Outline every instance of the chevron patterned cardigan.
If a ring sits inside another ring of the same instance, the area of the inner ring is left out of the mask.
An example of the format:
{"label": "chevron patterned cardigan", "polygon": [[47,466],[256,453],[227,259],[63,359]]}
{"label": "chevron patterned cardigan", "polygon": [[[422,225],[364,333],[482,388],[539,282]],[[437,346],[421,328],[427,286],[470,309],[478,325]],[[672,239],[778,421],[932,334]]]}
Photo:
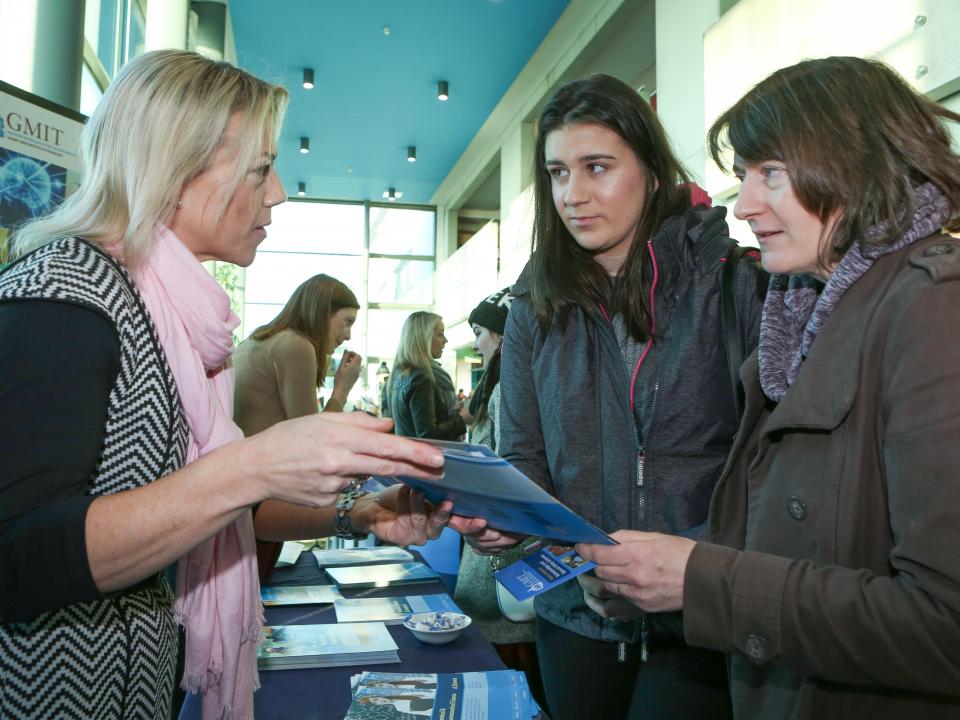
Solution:
{"label": "chevron patterned cardigan", "polygon": [[[26,623],[0,623],[0,718],[168,719],[174,684],[177,632],[173,619],[171,590],[161,575],[155,582],[141,583],[130,590],[45,613]],[[0,302],[22,299],[45,299],[76,304],[94,310],[109,319],[117,330],[121,349],[120,371],[110,394],[103,446],[87,493],[101,496],[142,486],[183,466],[186,452],[188,429],[175,383],[143,301],[125,269],[94,245],[78,238],[63,238],[41,248],[7,268],[0,277]]]}

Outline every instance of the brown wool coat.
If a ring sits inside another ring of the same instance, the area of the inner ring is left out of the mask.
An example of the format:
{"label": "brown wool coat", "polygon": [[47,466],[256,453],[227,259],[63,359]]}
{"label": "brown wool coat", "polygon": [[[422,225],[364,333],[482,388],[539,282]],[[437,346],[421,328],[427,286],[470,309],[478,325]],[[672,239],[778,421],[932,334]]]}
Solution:
{"label": "brown wool coat", "polygon": [[766,400],[760,389],[756,353],[741,368],[748,400],[742,426],[710,507],[710,543],[700,543],[691,554],[685,577],[685,633],[688,643],[730,652],[731,688],[736,717],[771,719],[960,718],[960,241],[937,235],[882,258],[848,290],[825,323],[793,385],[779,405]]}

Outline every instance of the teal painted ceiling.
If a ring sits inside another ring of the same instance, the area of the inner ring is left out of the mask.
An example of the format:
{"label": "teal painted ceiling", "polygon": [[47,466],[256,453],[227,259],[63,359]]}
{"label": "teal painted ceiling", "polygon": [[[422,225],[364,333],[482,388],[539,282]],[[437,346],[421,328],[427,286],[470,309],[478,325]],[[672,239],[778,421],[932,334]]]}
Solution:
{"label": "teal painted ceiling", "polygon": [[[289,88],[291,101],[279,150],[278,171],[290,195],[296,194],[298,181],[307,183],[307,196],[329,199],[382,201],[382,193],[390,186],[403,193],[400,203],[426,203],[567,6],[567,0],[240,0],[230,0],[238,64],[254,74]],[[302,88],[302,70],[314,68],[314,90]],[[449,101],[436,99],[439,80],[449,82]],[[310,154],[299,153],[300,136],[310,137]],[[416,146],[417,162],[407,162],[407,146]]]}

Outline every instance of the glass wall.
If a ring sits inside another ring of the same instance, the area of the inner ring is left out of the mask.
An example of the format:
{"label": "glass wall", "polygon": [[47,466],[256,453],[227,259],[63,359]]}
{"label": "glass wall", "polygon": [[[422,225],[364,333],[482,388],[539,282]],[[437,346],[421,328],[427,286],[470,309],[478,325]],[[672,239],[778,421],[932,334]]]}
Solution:
{"label": "glass wall", "polygon": [[[362,354],[366,368],[349,399],[357,406],[368,408],[379,403],[377,370],[383,360],[391,368],[403,321],[413,310],[430,309],[434,304],[433,279],[435,267],[436,222],[434,208],[327,202],[293,199],[273,209],[267,240],[260,245],[255,262],[245,272],[242,333],[243,337],[275,317],[299,283],[320,272],[342,281],[353,290],[362,306],[350,340],[334,354],[335,362],[345,348]],[[326,392],[332,388],[332,376],[327,379]],[[333,362],[329,371],[331,375],[337,364]]]}

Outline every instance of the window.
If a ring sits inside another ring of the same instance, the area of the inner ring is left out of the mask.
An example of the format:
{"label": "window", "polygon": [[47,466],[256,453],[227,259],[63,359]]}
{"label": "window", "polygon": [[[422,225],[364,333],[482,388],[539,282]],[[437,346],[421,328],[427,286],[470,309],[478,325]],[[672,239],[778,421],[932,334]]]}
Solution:
{"label": "window", "polygon": [[300,283],[318,273],[327,274],[345,283],[356,294],[361,307],[350,341],[334,355],[336,360],[344,348],[360,353],[368,367],[349,399],[356,405],[363,397],[377,404],[376,370],[382,359],[392,365],[404,320],[413,310],[430,308],[434,301],[433,287],[435,235],[435,212],[432,208],[398,207],[292,199],[274,209],[267,239],[260,246],[255,261],[245,272],[243,337],[274,318]]}

